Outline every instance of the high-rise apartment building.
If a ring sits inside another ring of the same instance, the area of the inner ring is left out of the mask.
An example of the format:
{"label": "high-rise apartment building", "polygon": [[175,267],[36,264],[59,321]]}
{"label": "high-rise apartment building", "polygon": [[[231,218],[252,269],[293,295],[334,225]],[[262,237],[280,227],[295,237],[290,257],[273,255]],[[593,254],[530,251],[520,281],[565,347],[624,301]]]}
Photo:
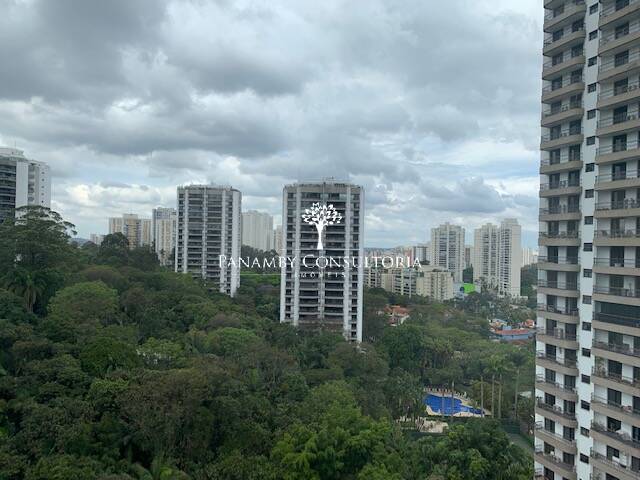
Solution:
{"label": "high-rise apartment building", "polygon": [[151,228],[152,242],[155,251],[161,264],[165,266],[173,265],[175,257],[175,251],[174,253],[177,221],[177,213],[175,208],[169,208],[159,207],[152,210]]}
{"label": "high-rise apartment building", "polygon": [[431,252],[431,248],[429,243],[423,243],[412,247],[412,260],[416,260],[420,262],[421,265],[425,265],[430,263]]}
{"label": "high-rise apartment building", "polygon": [[[362,328],[364,269],[364,192],[361,186],[333,181],[314,183],[298,183],[285,186],[283,192],[283,235],[285,242],[284,257],[293,258],[293,262],[282,262],[280,321],[297,327],[324,328],[341,332],[349,341],[362,341]],[[321,222],[322,218],[329,218],[331,222]],[[307,209],[313,214],[307,216]]]}
{"label": "high-rise apartment building", "polygon": [[263,251],[269,251],[273,249],[273,217],[269,213],[250,210],[242,213],[242,244]]}
{"label": "high-rise apartment building", "polygon": [[479,284],[484,284],[489,288],[497,288],[498,280],[498,266],[499,232],[499,228],[494,224],[488,223],[474,230],[474,240],[473,263],[474,267],[473,276],[474,283]]}
{"label": "high-rise apartment building", "polygon": [[178,204],[175,255],[175,271],[191,275],[196,278],[201,278],[219,286],[219,291],[233,297],[240,283],[241,227],[241,192],[228,186],[200,185],[178,186],[177,193],[177,206]]}
{"label": "high-rise apartment building", "polygon": [[522,265],[523,267],[535,264],[538,260],[538,252],[533,249],[529,247],[522,248]]}
{"label": "high-rise apartment building", "polygon": [[122,217],[110,217],[108,226],[109,230],[109,234],[118,233],[122,233],[128,240],[130,249],[151,244],[151,220],[147,218],[141,218],[136,214],[123,214]]}
{"label": "high-rise apartment building", "polygon": [[573,1],[545,0],[543,85],[542,102],[540,249],[539,263],[536,402],[536,474],[545,479],[636,479],[640,477],[640,181],[638,173],[640,154],[640,87],[640,3],[636,0]]}
{"label": "high-rise apartment building", "polygon": [[416,288],[416,294],[420,296],[424,296],[437,301],[445,301],[454,298],[454,286],[452,273],[446,270],[431,266],[425,266],[417,269]]}
{"label": "high-rise apartment building", "polygon": [[23,151],[17,149],[0,147],[0,223],[6,218],[14,215],[15,209],[25,206],[35,205],[51,208],[51,179],[49,166],[45,163],[32,160],[26,158]]}
{"label": "high-rise apartment building", "polygon": [[487,287],[496,291],[500,296],[520,297],[522,256],[521,237],[521,227],[515,219],[504,219],[499,226],[490,223],[486,224],[475,230],[474,235],[474,283],[483,284]]}
{"label": "high-rise apartment building", "polygon": [[473,255],[474,251],[472,245],[465,245],[465,262],[464,267],[465,269],[469,268],[473,266]]}
{"label": "high-rise apartment building", "polygon": [[103,234],[99,234],[91,233],[90,236],[89,241],[93,243],[97,246],[99,246],[101,245],[103,240],[104,240],[104,236]]}
{"label": "high-rise apartment building", "polygon": [[282,256],[283,248],[282,241],[283,243],[282,227],[283,226],[279,225],[274,228],[273,233],[273,244],[272,248],[278,253],[278,255]]}
{"label": "high-rise apartment building", "polygon": [[459,283],[463,281],[463,273],[465,262],[465,229],[459,226],[453,225],[447,223],[431,229],[431,265],[435,266],[448,270],[453,274],[454,282]]}

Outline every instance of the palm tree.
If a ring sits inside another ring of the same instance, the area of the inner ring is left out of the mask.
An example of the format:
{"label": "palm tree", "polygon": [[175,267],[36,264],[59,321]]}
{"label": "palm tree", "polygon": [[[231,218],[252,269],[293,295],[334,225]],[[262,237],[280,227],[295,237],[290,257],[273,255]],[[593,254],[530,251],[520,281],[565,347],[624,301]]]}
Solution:
{"label": "palm tree", "polygon": [[[487,361],[486,372],[492,375],[492,394],[491,407],[494,418],[500,418],[501,414],[500,408],[497,412],[496,410],[495,405],[495,378],[499,377],[499,395],[501,398],[502,392],[502,382],[503,374],[508,372],[511,368],[511,364],[503,354],[492,354]],[[499,415],[496,417],[496,412]]]}
{"label": "palm tree", "polygon": [[47,286],[45,275],[37,271],[31,271],[20,267],[12,269],[4,276],[4,283],[6,288],[13,293],[23,298],[25,307],[29,312],[33,312],[33,308],[39,298],[41,298]]}

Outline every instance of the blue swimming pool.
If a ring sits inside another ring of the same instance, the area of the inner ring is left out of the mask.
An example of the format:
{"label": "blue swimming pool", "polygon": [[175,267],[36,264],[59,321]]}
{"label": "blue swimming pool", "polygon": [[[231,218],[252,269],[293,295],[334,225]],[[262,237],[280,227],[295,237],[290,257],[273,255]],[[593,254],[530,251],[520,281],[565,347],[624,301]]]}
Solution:
{"label": "blue swimming pool", "polygon": [[438,414],[442,414],[444,409],[444,415],[448,415],[457,414],[461,412],[468,412],[479,415],[483,412],[479,409],[473,408],[462,404],[461,400],[454,397],[453,399],[449,396],[442,397],[434,394],[429,394],[424,398],[424,403],[430,407],[432,411]]}

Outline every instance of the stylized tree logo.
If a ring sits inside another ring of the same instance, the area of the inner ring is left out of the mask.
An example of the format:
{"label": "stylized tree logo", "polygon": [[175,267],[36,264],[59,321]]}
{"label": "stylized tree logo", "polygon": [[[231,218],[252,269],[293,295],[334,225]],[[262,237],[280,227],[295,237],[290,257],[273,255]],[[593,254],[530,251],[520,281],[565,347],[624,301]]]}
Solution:
{"label": "stylized tree logo", "polygon": [[318,237],[317,250],[323,250],[322,233],[326,226],[328,226],[341,223],[342,215],[338,212],[336,210],[332,204],[326,205],[320,205],[320,203],[314,203],[311,208],[307,208],[302,215],[302,219],[308,224],[315,225],[318,233]]}

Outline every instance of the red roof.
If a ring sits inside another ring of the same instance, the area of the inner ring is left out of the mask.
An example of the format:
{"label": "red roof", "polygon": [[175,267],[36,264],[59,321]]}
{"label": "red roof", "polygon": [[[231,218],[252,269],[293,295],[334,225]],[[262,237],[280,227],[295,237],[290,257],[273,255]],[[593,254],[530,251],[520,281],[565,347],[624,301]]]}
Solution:
{"label": "red roof", "polygon": [[524,329],[499,330],[495,332],[498,335],[521,335],[528,334],[532,331],[531,330],[522,328]]}

